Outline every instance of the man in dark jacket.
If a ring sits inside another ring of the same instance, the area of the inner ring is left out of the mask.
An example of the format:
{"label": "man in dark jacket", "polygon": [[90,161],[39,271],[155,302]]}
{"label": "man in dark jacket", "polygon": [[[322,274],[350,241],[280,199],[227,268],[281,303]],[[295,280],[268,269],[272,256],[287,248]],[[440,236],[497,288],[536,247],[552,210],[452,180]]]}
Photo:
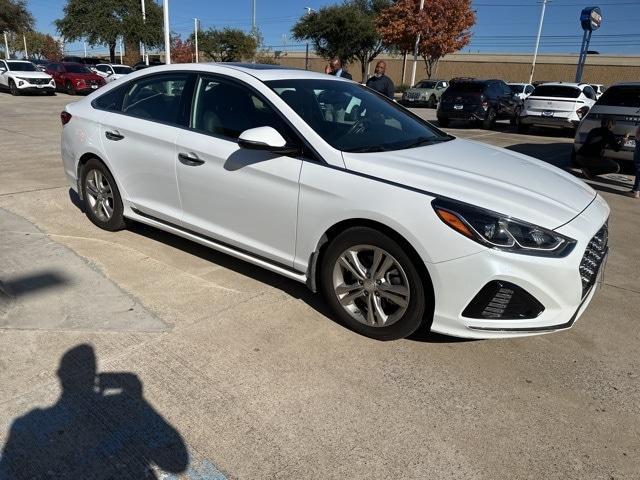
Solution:
{"label": "man in dark jacket", "polygon": [[329,64],[325,68],[325,73],[339,77],[345,78],[351,80],[352,80],[352,76],[347,71],[343,70],[341,61],[337,58],[333,58],[335,59],[330,60]]}
{"label": "man in dark jacket", "polygon": [[393,100],[394,98],[395,88],[391,79],[385,75],[386,67],[386,63],[382,60],[377,62],[373,76],[366,81],[366,86],[384,95]]}
{"label": "man in dark jacket", "polygon": [[583,173],[586,178],[590,179],[595,176],[610,173],[616,173],[620,170],[618,163],[604,156],[604,150],[610,148],[617,152],[621,149],[622,140],[616,137],[613,132],[615,125],[615,120],[611,118],[603,118],[601,121],[601,126],[593,129],[588,133],[583,144],[577,152],[576,159],[581,168]]}

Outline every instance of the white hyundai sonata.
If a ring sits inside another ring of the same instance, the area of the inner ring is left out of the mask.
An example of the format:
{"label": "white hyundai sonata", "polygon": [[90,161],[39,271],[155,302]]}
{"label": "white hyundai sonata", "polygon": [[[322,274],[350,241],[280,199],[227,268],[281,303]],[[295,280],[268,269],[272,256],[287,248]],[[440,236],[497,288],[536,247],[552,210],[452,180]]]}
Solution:
{"label": "white hyundai sonata", "polygon": [[83,201],[88,218],[101,229],[118,230],[135,221],[151,225],[263,267],[321,291],[338,319],[357,332],[382,340],[402,338],[421,328],[459,337],[486,338],[521,336],[570,328],[591,301],[607,254],[609,206],[589,186],[553,166],[521,154],[450,136],[386,98],[354,82],[313,72],[258,65],[226,64],[183,64],[150,68],[129,75],[66,107],[62,114],[62,156],[67,180]]}

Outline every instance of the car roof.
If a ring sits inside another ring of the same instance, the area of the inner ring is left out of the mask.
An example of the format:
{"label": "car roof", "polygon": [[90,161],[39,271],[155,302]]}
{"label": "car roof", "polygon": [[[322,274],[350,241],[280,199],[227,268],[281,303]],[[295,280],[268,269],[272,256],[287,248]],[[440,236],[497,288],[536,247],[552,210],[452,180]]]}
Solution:
{"label": "car roof", "polygon": [[629,81],[627,82],[619,82],[611,85],[610,87],[617,86],[640,86],[640,81]]}
{"label": "car roof", "polygon": [[586,86],[590,86],[590,84],[584,83],[561,82],[547,82],[539,85],[540,86],[566,86],[571,87],[578,88]]}
{"label": "car roof", "polygon": [[6,60],[7,62],[16,63],[32,63],[31,61],[27,60],[19,60],[9,59],[11,60]]}
{"label": "car roof", "polygon": [[146,75],[150,70],[154,72],[182,70],[207,71],[214,73],[223,73],[220,71],[230,74],[240,71],[256,78],[261,81],[301,79],[318,79],[350,82],[350,80],[321,73],[276,65],[251,64],[227,62],[219,63],[212,62],[210,63],[185,63],[153,66],[143,69]]}

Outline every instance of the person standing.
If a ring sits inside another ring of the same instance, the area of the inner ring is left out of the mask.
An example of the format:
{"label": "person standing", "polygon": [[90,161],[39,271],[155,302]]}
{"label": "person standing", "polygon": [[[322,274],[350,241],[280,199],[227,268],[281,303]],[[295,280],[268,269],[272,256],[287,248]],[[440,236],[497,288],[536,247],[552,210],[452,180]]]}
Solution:
{"label": "person standing", "polygon": [[640,124],[637,124],[635,132],[635,147],[633,161],[634,159],[635,175],[635,179],[634,184],[631,191],[626,194],[631,197],[636,199],[640,198]]}
{"label": "person standing", "polygon": [[392,100],[394,99],[395,89],[394,83],[389,77],[385,75],[386,69],[386,62],[379,60],[376,65],[373,76],[366,81],[366,86],[386,96]]}
{"label": "person standing", "polygon": [[341,60],[337,58],[333,58],[325,68],[325,73],[335,76],[352,80],[351,74],[344,70],[343,71]]}

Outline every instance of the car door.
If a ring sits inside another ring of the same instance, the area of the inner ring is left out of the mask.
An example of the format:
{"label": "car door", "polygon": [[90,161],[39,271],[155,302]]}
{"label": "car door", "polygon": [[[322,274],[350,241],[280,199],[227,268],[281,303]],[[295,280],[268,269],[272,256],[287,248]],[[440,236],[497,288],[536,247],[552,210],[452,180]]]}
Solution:
{"label": "car door", "polygon": [[0,84],[4,87],[8,87],[8,65],[2,60],[0,60]]}
{"label": "car door", "polygon": [[511,89],[503,82],[496,82],[493,86],[495,89],[498,100],[499,106],[499,116],[503,118],[508,118],[513,116],[515,107],[517,103],[515,99],[515,96]]}
{"label": "car door", "polygon": [[302,163],[301,157],[280,155],[265,151],[242,149],[237,145],[237,137],[245,130],[261,126],[272,126],[290,142],[295,142],[295,135],[265,98],[242,82],[223,76],[201,74],[196,86],[189,130],[180,130],[177,139],[177,178],[183,212],[182,222],[185,227],[206,236],[292,268],[295,251],[299,179]]}
{"label": "car door", "polygon": [[52,64],[51,68],[52,72],[51,72],[55,82],[58,89],[64,88],[65,82],[65,75],[66,71],[62,64],[56,63],[58,64]]}
{"label": "car door", "polygon": [[185,72],[170,72],[143,76],[111,91],[92,103],[103,110],[101,117],[101,139],[109,164],[124,190],[126,196],[132,207],[142,214],[179,224],[181,215],[181,209],[175,176],[176,160],[175,142],[180,126],[186,126],[190,106],[192,85],[195,75]]}

